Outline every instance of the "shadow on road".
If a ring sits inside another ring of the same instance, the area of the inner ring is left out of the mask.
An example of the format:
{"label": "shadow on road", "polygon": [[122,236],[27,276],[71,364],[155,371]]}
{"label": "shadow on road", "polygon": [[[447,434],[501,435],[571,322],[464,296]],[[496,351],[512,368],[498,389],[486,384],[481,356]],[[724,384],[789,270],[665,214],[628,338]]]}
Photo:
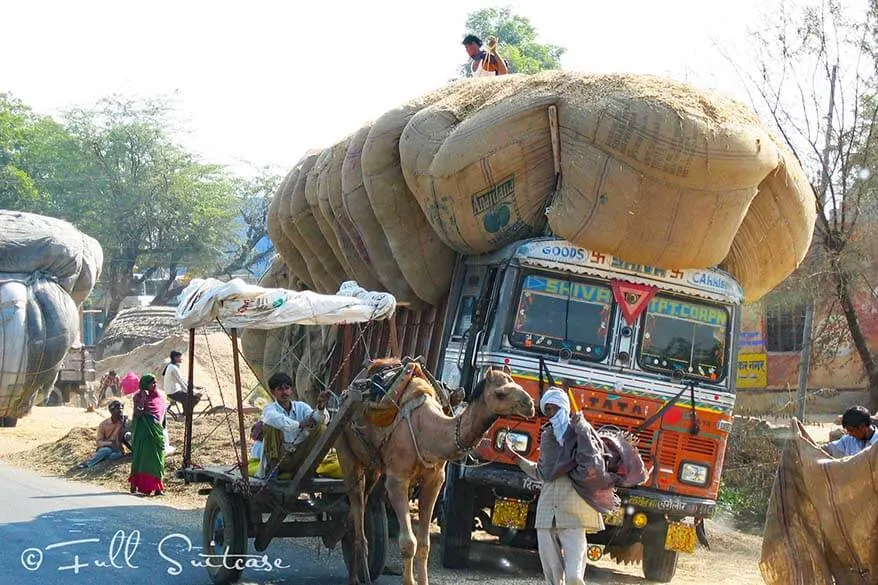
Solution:
{"label": "shadow on road", "polygon": [[[3,582],[25,585],[60,585],[78,581],[98,585],[162,585],[167,584],[198,585],[211,583],[204,565],[207,560],[201,555],[202,533],[202,512],[198,510],[182,510],[156,505],[125,505],[61,509],[37,515],[30,520],[0,524],[0,539],[5,553],[0,560],[0,574],[4,575]],[[277,540],[263,553],[250,552],[257,564],[245,569],[241,583],[260,583],[345,584],[344,564],[340,554],[317,550],[312,539],[300,541]],[[36,499],[115,495],[98,493],[60,496],[31,496]],[[0,521],[11,516],[0,512]]]}

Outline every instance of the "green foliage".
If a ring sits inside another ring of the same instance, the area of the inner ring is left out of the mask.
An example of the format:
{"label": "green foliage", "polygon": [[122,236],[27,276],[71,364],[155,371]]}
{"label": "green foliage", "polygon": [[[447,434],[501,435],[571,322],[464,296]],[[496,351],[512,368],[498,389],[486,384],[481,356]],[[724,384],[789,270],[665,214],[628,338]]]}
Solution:
{"label": "green foliage", "polygon": [[741,488],[729,487],[722,485],[719,490],[717,502],[718,512],[722,515],[732,518],[738,527],[757,532],[761,532],[764,525],[769,501],[768,494]]}
{"label": "green foliage", "polygon": [[[556,45],[538,43],[536,30],[528,18],[513,14],[511,8],[489,8],[469,13],[466,22],[466,30],[468,34],[475,34],[485,41],[491,34],[499,40],[498,52],[509,64],[511,73],[533,74],[544,70],[561,69],[560,59],[566,49]],[[461,67],[461,76],[469,75],[469,62]]]}
{"label": "green foliage", "polygon": [[110,309],[129,293],[135,271],[152,275],[163,268],[172,274],[182,265],[203,273],[215,265],[234,234],[234,222],[238,209],[233,179],[220,166],[202,163],[170,139],[170,105],[160,100],[134,101],[112,96],[101,101],[92,109],[73,109],[65,114],[67,126],[84,156],[90,181],[88,191],[76,201],[68,201],[66,207],[77,223],[103,243],[108,264],[107,272],[114,285]]}
{"label": "green foliage", "polygon": [[39,212],[47,211],[50,196],[41,187],[40,182],[53,179],[54,169],[52,165],[44,165],[47,147],[58,138],[57,134],[64,131],[49,119],[39,117],[20,101],[7,94],[0,94],[0,208]]}
{"label": "green foliage", "polygon": [[221,166],[203,163],[172,139],[172,107],[163,100],[136,101],[115,96],[103,99],[93,107],[72,109],[64,114],[63,123],[37,114],[14,97],[0,93],[0,208],[34,212],[69,220],[101,243],[105,254],[103,286],[111,315],[144,277],[164,273],[168,280],[163,292],[167,293],[178,269],[185,268],[196,277],[247,269],[270,253],[265,222],[268,203],[281,178],[263,169],[253,178],[234,177]]}

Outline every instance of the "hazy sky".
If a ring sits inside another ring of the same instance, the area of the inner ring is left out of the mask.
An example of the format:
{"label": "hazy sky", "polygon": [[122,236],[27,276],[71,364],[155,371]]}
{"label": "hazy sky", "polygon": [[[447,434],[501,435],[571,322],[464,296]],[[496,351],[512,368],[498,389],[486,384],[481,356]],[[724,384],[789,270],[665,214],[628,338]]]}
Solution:
{"label": "hazy sky", "polygon": [[279,2],[168,1],[130,2],[52,2],[32,0],[4,3],[3,33],[0,37],[0,91],[9,91],[42,113],[54,113],[73,105],[88,105],[101,96],[116,92],[132,96],[172,95],[183,118],[180,140],[208,160],[243,167],[242,161],[288,169],[308,149],[329,145],[390,108],[452,79],[465,56],[461,43],[467,13],[488,6],[508,6],[534,23],[542,40],[567,47],[562,63],[565,69],[595,72],[640,72],[672,76],[747,99],[733,70],[716,49],[715,43],[732,51],[747,45],[747,28],[757,26],[775,0],[633,0],[561,2],[557,0],[404,2],[399,0]]}

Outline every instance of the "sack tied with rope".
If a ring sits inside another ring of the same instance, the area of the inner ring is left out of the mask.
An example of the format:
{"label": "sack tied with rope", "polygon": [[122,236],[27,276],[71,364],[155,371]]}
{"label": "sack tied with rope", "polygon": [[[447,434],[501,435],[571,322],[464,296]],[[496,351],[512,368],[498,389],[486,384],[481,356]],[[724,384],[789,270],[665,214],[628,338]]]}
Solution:
{"label": "sack tied with rope", "polygon": [[588,504],[601,513],[609,513],[619,507],[619,500],[615,492],[615,487],[632,487],[647,481],[648,475],[644,462],[632,440],[622,433],[597,432],[580,411],[570,415],[570,420],[558,458],[550,475],[554,480],[566,474],[572,480],[575,490]]}

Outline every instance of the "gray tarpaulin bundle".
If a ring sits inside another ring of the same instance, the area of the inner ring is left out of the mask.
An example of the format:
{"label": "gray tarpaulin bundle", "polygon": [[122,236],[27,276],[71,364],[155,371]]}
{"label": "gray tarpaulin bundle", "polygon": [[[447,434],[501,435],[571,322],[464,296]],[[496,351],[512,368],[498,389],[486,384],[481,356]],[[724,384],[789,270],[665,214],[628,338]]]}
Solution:
{"label": "gray tarpaulin bundle", "polygon": [[29,411],[37,394],[53,384],[65,354],[79,336],[79,306],[90,294],[101,272],[103,253],[99,243],[65,221],[27,213],[0,210],[0,418],[19,418]]}
{"label": "gray tarpaulin bundle", "polygon": [[439,303],[448,292],[455,253],[482,254],[547,230],[587,249],[614,255],[626,261],[674,269],[724,267],[741,282],[748,300],[757,300],[797,268],[808,249],[816,216],[813,191],[797,159],[769,133],[750,109],[726,97],[671,80],[648,76],[583,74],[554,71],[531,76],[515,75],[457,81],[390,111],[328,148],[307,153],[292,169],[276,193],[268,213],[269,233],[288,270],[307,287],[321,293],[335,292],[342,281],[353,279],[369,290],[385,290],[416,308]]}

